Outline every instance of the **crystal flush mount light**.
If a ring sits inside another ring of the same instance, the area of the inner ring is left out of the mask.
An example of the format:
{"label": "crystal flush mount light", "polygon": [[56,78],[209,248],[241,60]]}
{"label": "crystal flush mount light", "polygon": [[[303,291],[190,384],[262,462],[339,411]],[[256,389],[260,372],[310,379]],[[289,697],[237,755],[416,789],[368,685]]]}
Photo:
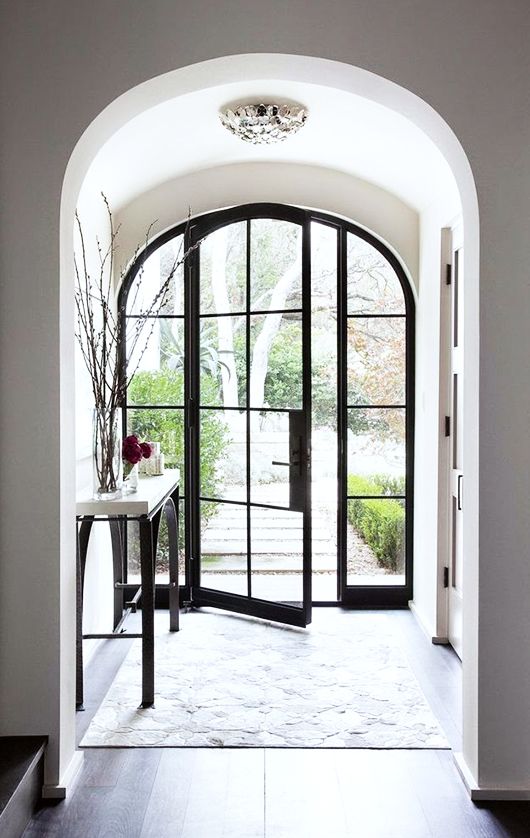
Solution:
{"label": "crystal flush mount light", "polygon": [[255,104],[239,105],[234,108],[226,108],[220,114],[220,120],[227,130],[246,142],[254,144],[270,144],[282,141],[299,131],[306,121],[309,112],[300,104]]}

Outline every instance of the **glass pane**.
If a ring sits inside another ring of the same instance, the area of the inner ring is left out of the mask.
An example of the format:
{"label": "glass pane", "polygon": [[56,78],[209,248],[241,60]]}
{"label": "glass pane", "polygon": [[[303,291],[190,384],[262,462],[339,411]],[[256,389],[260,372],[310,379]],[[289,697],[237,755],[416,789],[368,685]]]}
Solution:
{"label": "glass pane", "polygon": [[311,334],[312,356],[312,566],[313,601],[337,601],[337,547],[336,543],[337,523],[337,283],[337,230],[316,222],[311,223],[311,307],[312,311]]}
{"label": "glass pane", "polygon": [[246,506],[242,505],[207,502],[200,502],[201,518],[201,586],[221,591],[247,595],[247,513]]}
{"label": "glass pane", "polygon": [[252,557],[251,561],[252,597],[279,602],[301,602],[303,598],[303,514],[298,512],[273,510],[261,508],[251,508],[251,545]]}
{"label": "glass pane", "polygon": [[127,322],[128,376],[131,381],[127,393],[128,404],[170,405],[184,405],[184,319],[153,318],[146,321],[140,330],[138,320],[132,319]]}
{"label": "glass pane", "polygon": [[246,413],[237,411],[208,410],[200,409],[200,477],[201,481],[200,494],[206,497],[245,501],[247,496],[246,473]]}
{"label": "glass pane", "polygon": [[233,316],[200,318],[200,403],[204,405],[234,407],[246,404],[246,318],[242,316],[234,317]]}
{"label": "glass pane", "polygon": [[239,222],[221,228],[207,236],[200,246],[200,314],[236,312],[244,312],[246,308],[246,222]]}
{"label": "glass pane", "polygon": [[302,346],[302,314],[269,314],[251,316],[250,406],[254,408],[280,408],[300,409],[302,405],[302,373],[303,369]]}
{"label": "glass pane", "polygon": [[250,307],[252,311],[280,310],[302,307],[302,226],[287,221],[270,219],[256,219],[251,221],[251,296]]}
{"label": "glass pane", "polygon": [[179,235],[156,250],[147,258],[132,284],[127,297],[127,314],[137,314],[148,311],[154,306],[154,314],[177,315],[184,315],[184,299],[183,236]]}
{"label": "glass pane", "polygon": [[159,442],[165,459],[165,467],[170,468],[179,468],[181,477],[180,490],[184,493],[184,480],[185,476],[184,461],[184,410],[170,410],[155,408],[151,409],[131,409],[127,411],[127,428],[128,434],[136,434],[140,441]]}
{"label": "glass pane", "polygon": [[405,403],[406,339],[405,318],[357,318],[348,320],[347,347],[347,370],[348,404],[375,404],[388,405]]}
{"label": "glass pane", "polygon": [[370,244],[352,233],[347,233],[347,282],[348,314],[380,314],[384,313],[405,314],[405,302],[401,284],[394,270],[382,254]]}
{"label": "glass pane", "polygon": [[405,436],[405,409],[349,409],[348,414],[347,448],[348,452],[348,495],[382,494],[387,495],[405,494],[406,455]]}
{"label": "glass pane", "polygon": [[250,449],[251,471],[251,501],[255,503],[271,504],[276,506],[289,507],[289,467],[282,465],[273,465],[273,461],[288,462],[289,458],[289,413],[266,412],[262,414],[256,412],[251,414],[251,430]]}
{"label": "glass pane", "polygon": [[405,502],[401,500],[376,500],[348,500],[347,505],[347,585],[405,585]]}

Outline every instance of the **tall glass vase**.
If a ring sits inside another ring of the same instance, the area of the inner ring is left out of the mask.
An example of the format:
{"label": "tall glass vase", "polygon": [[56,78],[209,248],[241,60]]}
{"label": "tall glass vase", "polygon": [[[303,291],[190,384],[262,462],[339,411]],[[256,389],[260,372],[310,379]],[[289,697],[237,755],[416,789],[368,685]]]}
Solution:
{"label": "tall glass vase", "polygon": [[93,415],[93,494],[95,499],[109,500],[121,497],[122,481],[122,442],[121,411],[116,408],[107,408],[99,409],[95,408]]}

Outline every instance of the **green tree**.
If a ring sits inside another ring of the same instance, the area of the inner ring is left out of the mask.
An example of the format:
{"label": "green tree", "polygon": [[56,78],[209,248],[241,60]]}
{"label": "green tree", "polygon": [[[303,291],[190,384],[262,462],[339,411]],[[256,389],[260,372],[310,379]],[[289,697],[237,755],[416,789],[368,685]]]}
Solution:
{"label": "green tree", "polygon": [[[166,367],[158,371],[142,371],[137,373],[130,384],[128,392],[129,403],[138,405],[145,404],[162,406],[143,409],[129,408],[128,413],[128,432],[137,434],[142,441],[159,441],[168,467],[179,467],[184,483],[184,442],[185,438],[184,417],[184,410],[164,406],[183,404],[183,372],[172,370]],[[217,485],[215,474],[217,466],[223,455],[228,431],[222,417],[209,410],[201,420],[201,491],[215,496]],[[203,376],[204,399],[215,399],[217,392],[216,381],[210,376]]]}

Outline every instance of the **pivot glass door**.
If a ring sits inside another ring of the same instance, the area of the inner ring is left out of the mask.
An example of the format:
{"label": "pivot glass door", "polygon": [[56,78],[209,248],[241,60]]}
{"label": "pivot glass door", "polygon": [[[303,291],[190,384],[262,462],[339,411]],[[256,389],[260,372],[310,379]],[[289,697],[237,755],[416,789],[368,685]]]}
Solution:
{"label": "pivot glass door", "polygon": [[[308,329],[309,227],[302,213],[292,209],[260,207],[259,213],[238,217],[238,212],[200,218],[190,229],[190,246],[198,245],[191,258],[188,302],[188,368],[186,401],[189,448],[188,468],[192,604],[213,606],[302,626],[311,621],[311,512],[309,492],[310,410],[310,347]],[[279,351],[290,366],[289,386],[276,374]],[[290,574],[285,573],[287,554]]]}

